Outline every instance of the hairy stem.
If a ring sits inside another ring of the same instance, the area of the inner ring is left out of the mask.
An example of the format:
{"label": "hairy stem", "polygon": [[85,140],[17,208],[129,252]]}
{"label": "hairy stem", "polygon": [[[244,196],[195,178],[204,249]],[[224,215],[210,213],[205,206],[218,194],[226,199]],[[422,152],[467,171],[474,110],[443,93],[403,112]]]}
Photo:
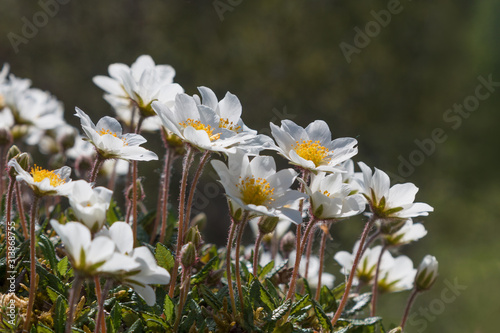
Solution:
{"label": "hairy stem", "polygon": [[404,314],[402,318],[401,325],[400,325],[403,330],[405,325],[411,308],[419,292],[418,293],[417,289],[413,289],[412,293],[411,293],[406,306]]}
{"label": "hairy stem", "polygon": [[372,288],[371,312],[371,317],[375,316],[377,300],[378,292],[378,283],[380,270],[380,266],[383,255],[387,248],[387,247],[384,243],[384,245],[381,250],[378,258],[375,272],[374,281]]}
{"label": "hairy stem", "polygon": [[340,317],[348,299],[354,276],[356,274],[356,270],[362,253],[367,236],[373,225],[375,218],[372,216],[367,222],[362,233],[360,241],[356,255],[349,276],[348,280],[345,286],[345,290],[343,296],[336,312],[331,322],[333,327]]}
{"label": "hairy stem", "polygon": [[322,284],[322,278],[324,262],[324,255],[326,246],[326,242],[328,237],[328,235],[323,229],[321,240],[320,248],[319,261],[320,263],[318,275],[318,280],[315,298],[318,302],[319,301],[321,288]]}
{"label": "hairy stem", "polygon": [[96,181],[98,173],[101,167],[105,160],[99,152],[97,152],[97,156],[94,162],[94,163],[89,180],[90,183],[94,183]]}
{"label": "hairy stem", "polygon": [[[311,232],[308,237],[307,240],[306,258],[306,263],[304,277],[307,281],[309,268],[311,253],[312,255],[312,249],[314,238],[314,232]],[[305,238],[304,241],[306,241]]]}
{"label": "hairy stem", "polygon": [[238,294],[240,302],[240,310],[243,314],[244,310],[244,303],[242,285],[241,281],[240,266],[240,259],[239,261],[240,249],[241,240],[248,218],[248,213],[246,213],[243,219],[239,224],[239,228],[236,241],[235,256],[235,271],[238,293]]}
{"label": "hairy stem", "polygon": [[235,229],[235,225],[234,221],[232,221],[230,227],[227,246],[226,247],[226,270],[227,280],[231,304],[233,316],[236,316],[237,312],[234,294],[234,291],[232,283],[231,268],[231,251],[233,243]]}
{"label": "hairy stem", "polygon": [[192,205],[196,189],[199,179],[208,160],[210,156],[210,151],[206,150],[203,154],[199,162],[197,169],[193,178],[191,188],[188,196],[188,200],[186,208],[186,216],[185,220],[186,228],[184,229],[184,233],[187,231],[187,225],[189,225],[191,216]]}
{"label": "hairy stem", "polygon": [[9,177],[9,183],[7,191],[6,201],[5,203],[6,209],[5,207],[6,212],[5,231],[6,240],[5,240],[8,245],[6,248],[6,271],[9,271],[10,265],[9,260],[10,262],[10,254],[15,251],[10,251],[9,248],[13,245],[9,239],[11,235],[11,231],[15,229],[15,222],[11,221],[12,207],[12,195],[14,190],[14,186],[16,182],[15,177]]}
{"label": "hairy stem", "polygon": [[82,288],[83,279],[77,274],[74,279],[72,288],[70,292],[69,302],[68,305],[69,307],[67,320],[66,324],[66,328],[65,332],[67,333],[71,333],[73,329],[71,329],[74,319],[74,310],[77,300],[79,293],[80,295],[81,286]]}
{"label": "hairy stem", "polygon": [[264,234],[260,232],[259,232],[258,236],[256,240],[254,248],[253,267],[253,273],[256,278],[258,275],[258,263],[259,251],[262,240],[264,236]]}
{"label": "hairy stem", "polygon": [[170,148],[165,156],[163,175],[162,180],[162,190],[160,206],[161,215],[159,219],[157,217],[151,238],[151,244],[155,238],[157,233],[158,225],[161,221],[160,227],[161,228],[159,242],[162,243],[164,242],[166,234],[166,226],[168,214],[168,202],[171,173],[171,169],[174,158],[174,153]]}
{"label": "hairy stem", "polygon": [[133,160],[132,165],[132,197],[133,195],[132,202],[132,214],[133,238],[135,243],[137,243],[137,186],[138,162]]}
{"label": "hairy stem", "polygon": [[183,165],[183,170],[180,187],[179,212],[178,232],[176,248],[174,265],[173,267],[169,290],[169,297],[173,298],[177,278],[180,259],[180,252],[183,245],[183,237],[184,233],[183,229],[184,225],[185,203],[187,180],[190,166],[192,162],[193,156],[193,152],[192,148],[188,144],[186,154],[184,158]]}
{"label": "hairy stem", "polygon": [[94,279],[96,286],[96,290],[98,301],[98,310],[96,316],[95,333],[99,333],[102,329],[102,333],[106,333],[106,329],[104,309],[104,303],[107,295],[112,286],[112,280],[110,279],[107,280],[103,289],[101,293],[100,286],[99,278],[97,275]]}
{"label": "hairy stem", "polygon": [[24,210],[24,206],[22,202],[21,195],[21,187],[20,185],[17,181],[15,185],[16,202],[20,220],[23,232],[24,239],[28,239],[29,235],[28,236],[28,231]]}
{"label": "hairy stem", "polygon": [[182,318],[182,314],[189,290],[190,284],[190,277],[188,273],[188,269],[184,266],[182,270],[181,283],[181,288],[177,314],[176,319],[174,326],[174,332],[178,332],[178,327]]}
{"label": "hairy stem", "polygon": [[29,299],[26,318],[26,321],[24,325],[23,330],[28,331],[31,319],[33,306],[35,298],[36,292],[36,239],[35,228],[37,221],[38,209],[40,197],[36,195],[34,195],[31,211],[30,222],[30,284]]}

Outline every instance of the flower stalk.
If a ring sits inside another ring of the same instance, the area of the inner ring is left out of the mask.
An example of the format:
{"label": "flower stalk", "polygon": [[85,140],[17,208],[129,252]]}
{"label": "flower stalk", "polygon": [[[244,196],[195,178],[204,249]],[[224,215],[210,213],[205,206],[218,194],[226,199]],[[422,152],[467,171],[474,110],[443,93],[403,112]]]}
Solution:
{"label": "flower stalk", "polygon": [[68,305],[69,307],[67,320],[66,325],[66,332],[71,332],[72,330],[72,325],[74,321],[74,312],[76,303],[82,286],[83,280],[78,274],[77,274],[74,279],[72,288],[70,292],[69,302]]}
{"label": "flower stalk", "polygon": [[402,329],[404,329],[410,310],[419,292],[416,288],[414,288],[408,299],[404,314],[400,325]]}
{"label": "flower stalk", "polygon": [[376,310],[378,291],[378,284],[380,269],[380,267],[383,255],[387,248],[387,244],[384,244],[381,250],[378,258],[376,267],[375,272],[374,280],[372,288],[371,312],[371,317],[375,316]]}
{"label": "flower stalk", "polygon": [[24,239],[28,239],[29,235],[28,236],[28,231],[24,210],[24,206],[22,202],[21,195],[21,187],[19,183],[15,181],[15,188],[16,202],[20,220],[23,232]]}
{"label": "flower stalk", "polygon": [[324,257],[326,245],[326,243],[328,236],[329,228],[326,228],[327,231],[323,230],[322,234],[320,247],[319,262],[320,266],[319,267],[318,280],[316,292],[315,297],[316,300],[319,301],[321,288],[322,284],[322,280],[324,261]]}
{"label": "flower stalk", "polygon": [[226,269],[227,281],[229,292],[231,305],[233,316],[236,316],[237,312],[234,294],[234,291],[232,283],[231,266],[231,252],[234,236],[236,224],[233,219],[231,222],[227,245],[226,248]]}

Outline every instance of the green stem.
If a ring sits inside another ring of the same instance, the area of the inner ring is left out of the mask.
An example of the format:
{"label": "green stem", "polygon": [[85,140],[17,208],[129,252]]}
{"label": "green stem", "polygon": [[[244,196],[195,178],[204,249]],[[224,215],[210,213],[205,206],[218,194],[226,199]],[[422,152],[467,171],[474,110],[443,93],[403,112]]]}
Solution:
{"label": "green stem", "polygon": [[336,323],[340,317],[345,306],[347,302],[352,284],[361,255],[363,251],[365,242],[368,234],[375,220],[374,214],[367,222],[362,233],[360,241],[356,255],[349,276],[348,280],[346,284],[344,293],[340,303],[334,316],[331,322],[333,327],[334,327]]}
{"label": "green stem", "polygon": [[40,197],[36,195],[34,195],[31,211],[30,224],[30,284],[29,299],[26,318],[26,321],[24,325],[23,330],[29,331],[30,324],[36,292],[36,236],[35,231],[36,221],[38,213],[38,209]]}
{"label": "green stem", "polygon": [[377,263],[376,268],[374,279],[374,282],[372,288],[371,312],[371,317],[375,316],[377,300],[378,292],[378,283],[380,270],[380,266],[383,255],[387,248],[387,245],[384,244],[380,252]]}
{"label": "green stem", "polygon": [[176,249],[174,265],[170,282],[169,293],[169,297],[173,298],[174,294],[179,265],[180,259],[180,253],[183,243],[183,237],[184,233],[183,228],[184,226],[185,202],[187,182],[187,178],[189,173],[189,169],[192,162],[193,156],[193,152],[192,148],[188,144],[186,154],[184,158],[183,165],[183,171],[181,181],[180,192],[179,213],[178,232]]}

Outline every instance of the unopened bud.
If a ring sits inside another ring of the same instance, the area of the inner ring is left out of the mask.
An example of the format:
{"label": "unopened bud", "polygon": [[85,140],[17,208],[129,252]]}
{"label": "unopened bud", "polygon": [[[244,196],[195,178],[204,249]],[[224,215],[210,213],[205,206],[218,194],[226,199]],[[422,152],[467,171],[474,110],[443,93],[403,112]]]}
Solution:
{"label": "unopened bud", "polygon": [[163,127],[162,127],[164,142],[165,146],[169,149],[171,149],[174,153],[175,151],[175,155],[182,155],[186,152],[185,148],[184,143],[180,137],[169,131]]}
{"label": "unopened bud", "polygon": [[182,265],[185,268],[190,267],[194,265],[196,261],[196,249],[193,243],[189,242],[183,246],[180,252],[180,256]]}
{"label": "unopened bud", "polygon": [[419,266],[416,274],[415,281],[415,286],[416,290],[421,291],[430,289],[434,283],[437,277],[438,273],[438,262],[435,257],[430,255],[426,255]]}
{"label": "unopened bud", "polygon": [[296,240],[295,236],[292,231],[288,231],[282,238],[280,243],[280,247],[281,251],[286,258],[287,258],[290,253],[295,249],[295,244]]}
{"label": "unopened bud", "polygon": [[13,158],[20,154],[21,152],[17,146],[16,145],[12,145],[9,149],[6,156],[7,160],[8,161],[9,161]]}
{"label": "unopened bud", "polygon": [[274,231],[278,223],[279,219],[278,217],[264,217],[259,220],[258,224],[259,232],[265,235],[270,233]]}
{"label": "unopened bud", "polygon": [[202,243],[202,238],[197,225],[195,225],[188,230],[186,236],[186,242],[188,242],[193,243],[193,244],[197,250],[198,250]]}
{"label": "unopened bud", "polygon": [[199,230],[203,230],[206,225],[207,221],[207,216],[204,212],[198,214],[192,219],[191,224],[192,225],[197,226]]}
{"label": "unopened bud", "polygon": [[[137,179],[136,181],[137,191],[137,201],[143,201],[145,197],[145,194],[144,189],[142,185],[141,179]],[[131,202],[133,199],[133,185],[130,185],[128,189],[127,190],[127,197]]]}
{"label": "unopened bud", "polygon": [[14,140],[17,140],[23,138],[27,133],[29,129],[28,125],[16,125],[12,127],[12,135]]}
{"label": "unopened bud", "polygon": [[4,146],[9,145],[12,143],[13,138],[11,132],[8,128],[0,128],[0,146]]}
{"label": "unopened bud", "polygon": [[[27,171],[28,173],[31,168],[31,156],[27,153],[23,153],[19,154],[14,157],[23,170]],[[14,167],[11,167],[9,171],[9,175],[14,178],[18,174]]]}

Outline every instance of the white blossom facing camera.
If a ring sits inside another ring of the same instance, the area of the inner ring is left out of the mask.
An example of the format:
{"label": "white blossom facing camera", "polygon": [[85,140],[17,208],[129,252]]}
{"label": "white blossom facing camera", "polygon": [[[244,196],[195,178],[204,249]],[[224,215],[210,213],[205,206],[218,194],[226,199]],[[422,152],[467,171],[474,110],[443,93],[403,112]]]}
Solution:
{"label": "white blossom facing camera", "polygon": [[138,146],[148,141],[139,134],[127,133],[122,135],[122,128],[119,122],[115,119],[107,116],[100,119],[97,124],[93,123],[87,114],[77,107],[75,115],[80,118],[82,128],[90,142],[95,146],[99,154],[105,159],[116,159],[146,161],[157,160],[158,156],[154,153],[146,149]]}

